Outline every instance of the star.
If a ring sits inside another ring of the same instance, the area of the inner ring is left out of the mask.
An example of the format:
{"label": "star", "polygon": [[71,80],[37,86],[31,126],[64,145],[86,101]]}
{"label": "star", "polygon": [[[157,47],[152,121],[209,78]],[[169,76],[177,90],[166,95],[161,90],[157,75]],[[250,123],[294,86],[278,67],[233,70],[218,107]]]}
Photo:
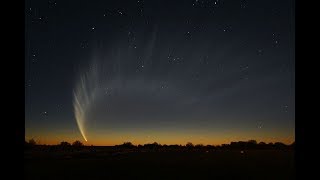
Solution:
{"label": "star", "polygon": [[249,69],[249,66],[243,66],[245,67],[241,66],[240,67],[242,71],[245,71]]}
{"label": "star", "polygon": [[258,49],[258,55],[262,55],[263,54],[263,50],[262,49]]}
{"label": "star", "polygon": [[263,125],[262,125],[261,121],[258,126],[259,129],[261,129]]}
{"label": "star", "polygon": [[46,111],[45,110],[42,114],[42,115],[47,116],[48,116],[48,112]]}
{"label": "star", "polygon": [[285,105],[284,107],[284,111],[287,112],[288,112],[288,105]]}

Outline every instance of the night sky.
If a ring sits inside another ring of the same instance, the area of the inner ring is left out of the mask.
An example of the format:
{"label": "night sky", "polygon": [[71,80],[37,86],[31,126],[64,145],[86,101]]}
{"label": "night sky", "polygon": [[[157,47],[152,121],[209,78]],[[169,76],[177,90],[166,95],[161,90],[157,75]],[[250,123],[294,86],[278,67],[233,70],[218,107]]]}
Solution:
{"label": "night sky", "polygon": [[112,145],[130,141],[135,144],[142,144],[156,142],[163,144],[184,144],[188,142],[214,145],[234,141],[255,139],[256,141],[293,143],[295,136],[295,57],[294,0],[195,0],[191,1],[141,0],[62,1],[26,0],[25,5],[25,119],[26,140],[32,138],[43,144],[56,144],[62,141],[80,140],[89,145]]}

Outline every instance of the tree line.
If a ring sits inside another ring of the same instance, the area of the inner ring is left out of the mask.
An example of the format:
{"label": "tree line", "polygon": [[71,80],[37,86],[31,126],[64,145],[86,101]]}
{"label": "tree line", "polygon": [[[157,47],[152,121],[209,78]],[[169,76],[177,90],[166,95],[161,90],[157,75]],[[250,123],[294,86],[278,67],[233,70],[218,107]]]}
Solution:
{"label": "tree line", "polygon": [[[117,149],[122,150],[126,149],[137,150],[139,149],[144,150],[195,150],[197,151],[202,150],[209,151],[207,150],[222,149],[239,149],[243,150],[250,149],[293,149],[295,146],[295,142],[289,145],[287,145],[281,142],[270,143],[260,142],[259,143],[255,140],[250,140],[248,141],[244,141],[232,142],[229,144],[224,144],[213,146],[215,145],[208,145],[198,144],[194,145],[193,143],[189,142],[184,145],[177,145],[179,144],[172,145],[160,144],[156,142],[152,143],[148,143],[143,145],[134,145],[133,143],[129,142],[125,142],[122,144],[113,146]],[[56,145],[50,145],[62,148],[78,148],[85,147],[83,143],[81,141],[77,140],[72,143],[67,142],[63,141]],[[37,145],[36,141],[33,139],[28,140],[30,141],[25,141],[25,147],[27,148],[31,148]]]}
{"label": "tree line", "polygon": [[134,145],[130,142],[126,142],[120,145],[116,145],[115,147],[129,149],[133,149],[137,148],[144,149],[154,149],[152,150],[161,149],[177,149],[198,150],[202,150],[223,149],[244,149],[242,150],[251,149],[293,149],[295,145],[295,142],[289,145],[287,145],[281,142],[270,143],[260,142],[259,143],[255,140],[250,140],[248,141],[244,141],[232,142],[229,144],[224,144],[213,146],[215,145],[208,145],[198,144],[194,145],[193,143],[189,142],[184,145],[165,145],[167,144],[162,145],[156,142],[148,144],[140,145]]}

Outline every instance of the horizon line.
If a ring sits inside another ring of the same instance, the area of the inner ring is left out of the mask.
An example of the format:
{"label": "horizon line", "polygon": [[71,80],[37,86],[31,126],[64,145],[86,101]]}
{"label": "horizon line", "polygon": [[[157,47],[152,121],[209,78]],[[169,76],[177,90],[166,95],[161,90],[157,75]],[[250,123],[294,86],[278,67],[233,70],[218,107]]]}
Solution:
{"label": "horizon line", "polygon": [[[108,145],[101,145],[89,144],[86,142],[82,142],[83,141],[77,140],[73,141],[71,143],[67,141],[62,141],[58,143],[48,143],[50,144],[42,143],[44,144],[38,143],[36,141],[36,145],[60,145],[61,142],[67,142],[71,144],[76,141],[80,141],[83,145],[84,146],[101,146],[105,147],[114,146],[122,145],[126,143],[130,143],[134,146],[144,145],[148,144],[152,144],[157,143],[157,144],[162,146],[167,145],[167,146],[174,145],[182,146],[186,146],[186,144],[191,143],[195,146],[198,145],[208,146],[208,145],[212,146],[216,146],[229,145],[234,142],[238,143],[239,142],[247,142],[251,141],[251,140],[243,141],[244,140],[234,141],[230,141],[229,143],[213,144],[207,144],[199,143],[195,144],[191,142],[187,142],[183,144],[169,144],[163,143],[163,144],[156,142],[157,141],[141,144],[135,144],[130,141],[126,141],[122,143],[118,144]],[[253,139],[251,139],[255,141],[256,141],[257,144],[262,143],[268,144],[272,143],[273,144],[277,143],[281,143],[285,145],[291,145],[295,143],[295,141],[294,141],[291,143],[286,143],[279,141],[271,142],[257,141]],[[25,142],[26,142],[28,143],[29,142],[25,140]],[[31,140],[30,138],[29,140]],[[83,144],[85,143],[87,144]]]}

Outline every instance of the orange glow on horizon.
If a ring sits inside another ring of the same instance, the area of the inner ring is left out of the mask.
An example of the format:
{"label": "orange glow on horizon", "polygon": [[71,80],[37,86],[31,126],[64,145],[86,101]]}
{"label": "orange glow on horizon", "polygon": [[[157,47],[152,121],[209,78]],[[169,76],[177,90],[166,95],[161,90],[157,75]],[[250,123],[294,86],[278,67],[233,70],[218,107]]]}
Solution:
{"label": "orange glow on horizon", "polygon": [[171,137],[170,139],[162,138],[144,138],[138,139],[129,138],[131,139],[121,138],[114,138],[112,141],[111,138],[99,138],[92,140],[88,140],[87,142],[80,137],[78,138],[73,137],[69,138],[58,138],[50,137],[39,136],[35,137],[26,137],[26,141],[27,141],[33,138],[37,143],[37,144],[56,145],[63,141],[68,141],[66,142],[72,143],[77,140],[80,140],[83,144],[88,146],[92,145],[97,146],[112,146],[122,144],[125,142],[130,142],[136,145],[141,145],[156,142],[163,145],[174,145],[176,144],[181,145],[185,145],[188,141],[194,144],[213,145],[229,144],[232,142],[255,140],[259,143],[260,142],[270,143],[281,142],[288,145],[293,143],[296,139],[293,137],[289,137],[275,138],[271,137],[267,138],[244,138],[244,137],[236,139],[234,138],[230,139],[230,138],[202,138],[204,139],[198,138],[187,138],[175,137],[177,138]]}
{"label": "orange glow on horizon", "polygon": [[188,142],[195,144],[214,145],[228,144],[232,142],[242,141],[255,140],[259,143],[260,142],[270,143],[281,142],[285,144],[292,144],[295,140],[295,136],[294,129],[290,131],[283,131],[282,129],[272,130],[261,130],[253,129],[246,131],[238,131],[233,129],[216,131],[186,130],[172,130],[168,131],[152,130],[139,130],[97,131],[89,133],[87,137],[87,143],[78,130],[62,129],[54,131],[50,131],[49,129],[26,129],[25,139],[27,141],[33,138],[39,144],[56,145],[63,141],[71,143],[79,139],[84,145],[109,146],[122,144],[125,142],[130,142],[136,145],[142,144],[140,145],[156,142],[160,144],[173,145],[173,144],[184,145]]}

